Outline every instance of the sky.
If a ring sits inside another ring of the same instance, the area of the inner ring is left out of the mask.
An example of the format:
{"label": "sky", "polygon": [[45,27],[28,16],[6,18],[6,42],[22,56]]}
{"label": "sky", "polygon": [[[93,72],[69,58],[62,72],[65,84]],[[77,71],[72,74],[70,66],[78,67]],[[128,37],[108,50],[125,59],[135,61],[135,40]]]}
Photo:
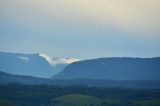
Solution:
{"label": "sky", "polygon": [[155,57],[160,56],[160,0],[0,0],[0,51],[5,52],[32,53],[44,53],[49,55],[55,58],[60,57],[72,57],[76,58],[85,59],[105,57]]}

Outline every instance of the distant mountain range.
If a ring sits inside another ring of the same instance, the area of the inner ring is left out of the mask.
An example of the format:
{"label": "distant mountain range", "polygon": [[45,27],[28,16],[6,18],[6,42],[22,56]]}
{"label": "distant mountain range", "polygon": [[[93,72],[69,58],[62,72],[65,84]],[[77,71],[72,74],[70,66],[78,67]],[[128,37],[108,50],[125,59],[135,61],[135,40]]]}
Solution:
{"label": "distant mountain range", "polygon": [[53,79],[76,79],[89,79],[108,80],[160,80],[160,57],[152,58],[118,58],[114,57],[116,58],[101,58],[97,59],[80,61],[72,63],[65,67],[63,71],[59,72],[58,74],[53,77]]}
{"label": "distant mountain range", "polygon": [[52,58],[49,56],[45,54],[40,53],[34,54],[28,54],[14,53],[10,53],[0,52],[0,70],[1,70],[8,73],[20,75],[27,75],[32,76],[45,78],[49,78],[51,77],[62,70],[67,65],[75,61],[78,61],[78,59],[70,58]]}
{"label": "distant mountain range", "polygon": [[102,80],[86,79],[80,79],[64,80],[55,80],[43,78],[33,77],[32,76],[18,75],[11,74],[0,71],[0,85],[13,84],[31,85],[41,85],[43,84],[47,85],[62,86],[78,86],[97,87],[101,88],[106,87],[116,87],[133,88],[146,88],[155,89],[160,88],[160,81],[147,80],[143,81],[142,79],[142,81],[138,80],[140,81],[120,80]]}
{"label": "distant mountain range", "polygon": [[0,71],[0,84],[9,84],[13,83],[20,84],[25,84],[29,85],[38,84],[47,84],[54,83],[49,79],[41,78],[29,76],[21,75],[16,75],[7,73]]}
{"label": "distant mountain range", "polygon": [[27,84],[40,84],[55,85],[66,86],[70,85],[103,87],[119,87],[142,88],[160,88],[160,57],[150,58],[126,58],[128,57],[121,58],[117,57],[111,58],[103,58],[87,60],[79,61],[78,59],[72,58],[52,58],[47,55],[41,53],[33,54],[8,53],[0,52],[0,84],[8,84],[12,83]]}

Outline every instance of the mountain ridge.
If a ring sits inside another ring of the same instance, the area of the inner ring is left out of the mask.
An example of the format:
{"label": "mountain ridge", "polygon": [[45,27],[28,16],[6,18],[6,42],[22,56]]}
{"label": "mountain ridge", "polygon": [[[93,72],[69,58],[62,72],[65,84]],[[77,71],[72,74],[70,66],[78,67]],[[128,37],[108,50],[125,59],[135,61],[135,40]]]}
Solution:
{"label": "mountain ridge", "polygon": [[131,88],[135,89],[139,88],[146,89],[159,89],[160,87],[160,81],[146,80],[142,81],[129,81],[125,80],[123,81],[109,80],[105,80],[87,79],[83,79],[61,80],[55,80],[44,78],[32,77],[34,76],[19,75],[11,74],[0,71],[0,85],[16,84],[25,85],[44,85],[61,86],[71,86],[88,87],[96,87],[100,88],[111,87],[116,87]]}
{"label": "mountain ridge", "polygon": [[[58,58],[59,59],[54,59],[49,56],[45,54],[40,53],[28,54],[18,53],[0,52],[0,70],[4,70],[2,71],[13,74],[24,75],[29,75],[37,77],[48,78],[52,77],[55,74],[61,71],[64,67],[73,62],[74,62],[74,59],[72,59],[72,61],[68,59],[62,58],[64,59]],[[76,59],[75,60],[76,62]],[[78,59],[77,60],[78,62]]]}
{"label": "mountain ridge", "polygon": [[96,79],[116,80],[160,80],[159,75],[160,77],[160,57],[148,58],[140,58],[122,57],[112,57],[108,58],[102,58],[86,60],[76,62],[72,63],[66,67],[65,66],[64,70],[59,73],[52,78],[59,79],[77,79],[81,78]]}

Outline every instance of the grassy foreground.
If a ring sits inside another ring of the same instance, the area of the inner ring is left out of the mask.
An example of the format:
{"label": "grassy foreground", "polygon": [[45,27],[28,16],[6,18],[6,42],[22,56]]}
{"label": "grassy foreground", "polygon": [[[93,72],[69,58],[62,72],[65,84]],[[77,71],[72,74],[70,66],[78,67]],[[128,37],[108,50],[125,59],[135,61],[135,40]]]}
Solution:
{"label": "grassy foreground", "polygon": [[0,85],[0,106],[160,106],[160,90],[158,89],[138,89],[118,88],[105,88],[85,87],[71,86],[61,87],[57,86],[39,85],[22,85],[12,84],[10,85]]}

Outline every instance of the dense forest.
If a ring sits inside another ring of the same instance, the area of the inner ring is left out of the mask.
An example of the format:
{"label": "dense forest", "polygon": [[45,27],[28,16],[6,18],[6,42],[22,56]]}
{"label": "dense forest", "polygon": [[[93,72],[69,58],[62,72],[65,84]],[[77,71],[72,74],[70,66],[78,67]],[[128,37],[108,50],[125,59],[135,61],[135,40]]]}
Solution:
{"label": "dense forest", "polygon": [[43,85],[27,85],[13,84],[9,84],[7,85],[0,85],[0,106],[160,106],[160,90],[158,89],[140,89],[120,88],[102,88],[78,86],[64,86],[66,87]]}

